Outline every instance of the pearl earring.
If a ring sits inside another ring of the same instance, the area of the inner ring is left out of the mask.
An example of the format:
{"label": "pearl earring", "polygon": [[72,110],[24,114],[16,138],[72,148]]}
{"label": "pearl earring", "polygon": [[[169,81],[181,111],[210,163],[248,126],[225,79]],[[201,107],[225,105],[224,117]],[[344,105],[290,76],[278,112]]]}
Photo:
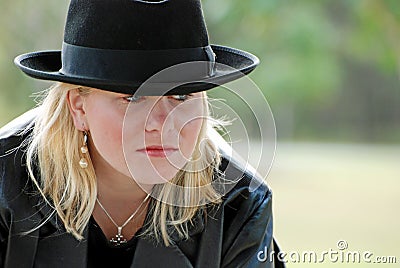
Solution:
{"label": "pearl earring", "polygon": [[88,152],[87,144],[88,134],[85,130],[84,132],[83,141],[83,145],[80,149],[80,150],[83,155],[84,156],[80,159],[79,164],[81,167],[82,168],[84,169],[88,167],[88,163],[86,158],[85,157],[85,156]]}

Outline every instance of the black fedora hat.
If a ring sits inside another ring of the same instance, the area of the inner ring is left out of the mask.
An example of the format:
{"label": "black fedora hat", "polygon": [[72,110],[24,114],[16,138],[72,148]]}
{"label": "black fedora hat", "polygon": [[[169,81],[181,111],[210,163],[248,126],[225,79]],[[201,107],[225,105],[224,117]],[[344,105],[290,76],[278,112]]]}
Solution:
{"label": "black fedora hat", "polygon": [[165,75],[162,81],[157,81],[158,85],[166,85],[178,82],[179,86],[167,93],[174,94],[183,94],[210,89],[216,86],[236,79],[251,72],[259,63],[258,58],[250,53],[236,49],[223,46],[210,45],[202,11],[200,0],[72,0],[70,4],[65,27],[63,47],[61,51],[42,51],[23,54],[15,58],[15,63],[23,72],[32,77],[39,79],[58,81],[103,89],[116,92],[132,94],[149,78],[160,71],[178,64],[190,62],[198,62],[203,64],[182,72],[170,80]]}

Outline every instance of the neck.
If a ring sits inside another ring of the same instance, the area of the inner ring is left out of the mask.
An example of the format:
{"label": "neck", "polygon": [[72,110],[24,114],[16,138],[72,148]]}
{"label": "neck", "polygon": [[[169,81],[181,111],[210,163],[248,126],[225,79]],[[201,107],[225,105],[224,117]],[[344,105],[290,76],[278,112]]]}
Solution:
{"label": "neck", "polygon": [[122,176],[121,177],[114,173],[109,176],[96,170],[96,174],[103,174],[101,175],[97,175],[97,181],[98,195],[103,198],[118,199],[134,201],[139,201],[144,199],[148,194],[139,186],[137,184],[132,178]]}
{"label": "neck", "polygon": [[148,192],[152,191],[150,186],[145,189],[142,185],[138,185],[135,180],[131,177],[124,174],[118,171],[102,158],[96,150],[91,150],[90,154],[96,175],[97,181],[98,196],[104,199],[119,201],[139,202],[144,199],[147,195],[146,191]]}

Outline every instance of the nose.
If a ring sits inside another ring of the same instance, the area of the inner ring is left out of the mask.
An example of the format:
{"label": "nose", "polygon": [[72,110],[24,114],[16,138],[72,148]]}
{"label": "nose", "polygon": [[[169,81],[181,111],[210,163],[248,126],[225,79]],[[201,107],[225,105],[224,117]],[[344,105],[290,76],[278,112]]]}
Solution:
{"label": "nose", "polygon": [[147,117],[146,122],[145,129],[147,132],[162,131],[168,131],[173,129],[174,125],[172,111],[173,107],[169,105],[167,97],[160,97],[162,98],[157,98],[155,102],[152,106]]}

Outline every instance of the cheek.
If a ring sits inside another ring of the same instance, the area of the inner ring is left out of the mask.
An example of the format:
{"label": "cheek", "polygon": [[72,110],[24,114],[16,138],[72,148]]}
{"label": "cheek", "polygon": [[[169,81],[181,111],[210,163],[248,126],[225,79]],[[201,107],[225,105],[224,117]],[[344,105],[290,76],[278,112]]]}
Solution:
{"label": "cheek", "polygon": [[113,121],[104,120],[103,122],[97,124],[91,128],[91,134],[94,142],[97,148],[103,148],[108,150],[106,151],[111,151],[114,146],[114,151],[122,146],[122,125],[117,122]]}
{"label": "cheek", "polygon": [[127,112],[122,121],[121,127],[122,131],[122,144],[125,151],[127,154],[133,150],[145,147],[146,146],[145,139],[145,127],[146,123],[145,122],[147,114],[141,111],[140,109],[128,108]]}
{"label": "cheek", "polygon": [[182,104],[176,111],[174,118],[176,118],[178,122],[177,124],[179,133],[179,146],[182,154],[188,161],[192,155],[195,148],[202,125],[205,120],[204,114],[203,99],[197,97],[192,100],[187,101]]}
{"label": "cheek", "polygon": [[89,123],[90,133],[93,143],[97,151],[102,158],[113,167],[119,171],[123,171],[125,165],[124,164],[122,149],[122,135],[123,115],[115,111],[103,109],[94,109],[89,111],[87,115]]}
{"label": "cheek", "polygon": [[90,122],[90,129],[94,136],[98,137],[100,142],[105,143],[104,145],[111,143],[121,143],[122,139],[122,133],[123,117],[124,115],[118,111],[111,109],[94,109],[89,111],[87,116]]}
{"label": "cheek", "polygon": [[200,119],[195,119],[191,121],[184,125],[182,129],[180,130],[179,141],[179,145],[181,149],[181,153],[188,159],[191,157],[196,145],[198,137],[199,136],[203,120],[199,118]]}

